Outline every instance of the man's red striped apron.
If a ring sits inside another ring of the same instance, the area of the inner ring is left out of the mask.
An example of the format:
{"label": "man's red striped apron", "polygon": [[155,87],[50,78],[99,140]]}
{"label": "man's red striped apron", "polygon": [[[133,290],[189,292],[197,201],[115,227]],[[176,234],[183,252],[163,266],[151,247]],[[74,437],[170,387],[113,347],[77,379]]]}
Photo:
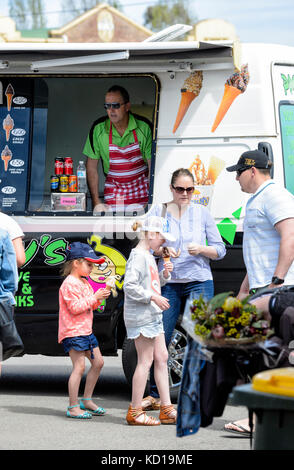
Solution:
{"label": "man's red striped apron", "polygon": [[104,190],[104,197],[105,203],[111,206],[117,206],[135,204],[145,205],[148,201],[149,193],[148,167],[143,159],[135,130],[133,132],[135,142],[125,147],[120,147],[112,143],[112,125],[111,123],[109,135],[109,160],[110,164],[109,171],[106,178]]}

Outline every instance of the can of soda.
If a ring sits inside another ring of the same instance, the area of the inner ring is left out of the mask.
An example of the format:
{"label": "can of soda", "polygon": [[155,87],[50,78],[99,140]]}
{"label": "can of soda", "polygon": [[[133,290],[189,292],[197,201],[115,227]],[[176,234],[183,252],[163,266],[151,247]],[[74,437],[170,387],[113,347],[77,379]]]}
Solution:
{"label": "can of soda", "polygon": [[60,178],[59,191],[64,193],[67,192],[68,192],[68,176],[66,175],[61,175]]}
{"label": "can of soda", "polygon": [[64,162],[63,158],[59,157],[56,157],[55,160],[55,175],[62,175],[64,172]]}
{"label": "can of soda", "polygon": [[70,157],[65,157],[64,160],[64,174],[67,175],[72,175],[73,173],[73,159]]}
{"label": "can of soda", "polygon": [[52,175],[50,179],[50,182],[51,192],[58,192],[59,188],[59,176],[55,175]]}
{"label": "can of soda", "polygon": [[68,187],[68,191],[71,192],[77,192],[77,176],[75,175],[69,175]]}

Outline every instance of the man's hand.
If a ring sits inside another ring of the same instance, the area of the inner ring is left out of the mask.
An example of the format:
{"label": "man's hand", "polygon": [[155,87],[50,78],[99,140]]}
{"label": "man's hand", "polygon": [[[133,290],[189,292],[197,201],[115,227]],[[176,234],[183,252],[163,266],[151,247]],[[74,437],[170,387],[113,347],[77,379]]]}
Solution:
{"label": "man's hand", "polygon": [[108,212],[110,209],[110,207],[100,202],[97,204],[96,204],[93,210],[93,214],[98,214],[102,212]]}

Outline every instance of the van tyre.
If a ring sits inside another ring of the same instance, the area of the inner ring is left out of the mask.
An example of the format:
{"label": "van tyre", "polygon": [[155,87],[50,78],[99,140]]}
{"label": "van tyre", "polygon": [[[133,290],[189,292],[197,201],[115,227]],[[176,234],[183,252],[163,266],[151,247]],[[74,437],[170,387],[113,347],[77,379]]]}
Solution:
{"label": "van tyre", "polygon": [[[170,392],[173,399],[175,399],[179,392],[182,375],[184,359],[187,343],[187,339],[185,331],[178,324],[173,333],[171,341],[168,349],[169,353],[168,362],[168,371],[170,388]],[[134,340],[132,340],[125,338],[122,348],[122,364],[124,373],[127,381],[130,386],[132,385],[132,379],[137,363],[137,355]],[[146,390],[146,394],[148,394],[149,390]]]}

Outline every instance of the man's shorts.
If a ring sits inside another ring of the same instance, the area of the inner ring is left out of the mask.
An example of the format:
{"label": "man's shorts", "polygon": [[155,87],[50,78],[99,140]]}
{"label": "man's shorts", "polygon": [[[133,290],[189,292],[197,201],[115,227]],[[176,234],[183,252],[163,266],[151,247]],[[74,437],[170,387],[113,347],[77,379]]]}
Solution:
{"label": "man's shorts", "polygon": [[93,351],[94,348],[99,346],[98,341],[95,335],[93,333],[90,335],[81,336],[65,338],[62,341],[65,353],[69,353],[70,350],[73,349],[77,351],[85,351],[90,350],[91,352],[91,356],[92,360],[94,358]]}
{"label": "man's shorts", "polygon": [[279,288],[278,288],[276,292],[272,294],[272,295],[269,302],[269,312],[273,315],[282,315],[282,314],[287,307],[294,307],[294,286],[283,286]]}

